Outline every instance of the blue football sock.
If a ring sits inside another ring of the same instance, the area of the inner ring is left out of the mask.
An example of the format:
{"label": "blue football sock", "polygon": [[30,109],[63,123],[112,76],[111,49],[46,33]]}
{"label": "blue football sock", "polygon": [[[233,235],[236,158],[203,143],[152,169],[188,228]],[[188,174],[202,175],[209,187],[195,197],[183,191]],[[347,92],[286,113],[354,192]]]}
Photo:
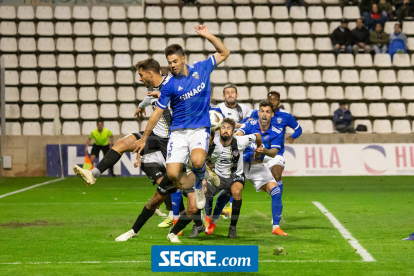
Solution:
{"label": "blue football sock", "polygon": [[178,189],[176,193],[171,194],[171,198],[173,213],[174,216],[179,216],[180,214],[180,207],[182,198],[182,194],[181,190]]}
{"label": "blue football sock", "polygon": [[270,193],[272,200],[272,209],[273,225],[279,225],[281,218],[283,208],[281,195],[282,197],[281,188],[278,186],[272,189]]}
{"label": "blue football sock", "polygon": [[233,197],[230,197],[230,208],[232,208],[233,201]]}
{"label": "blue football sock", "polygon": [[226,194],[222,192],[221,192],[217,199],[213,214],[213,219],[218,220],[221,213],[229,199],[229,196]]}
{"label": "blue football sock", "polygon": [[202,181],[204,178],[205,173],[206,169],[206,167],[205,162],[201,168],[197,168],[193,167],[192,170],[195,176],[195,185],[194,183],[195,189],[199,189],[198,190],[202,188]]}
{"label": "blue football sock", "polygon": [[205,211],[205,215],[208,217],[210,217],[212,212],[213,204],[213,197],[206,197]]}
{"label": "blue football sock", "polygon": [[278,181],[276,182],[280,189],[282,195],[283,193],[283,181],[281,180],[282,181]]}

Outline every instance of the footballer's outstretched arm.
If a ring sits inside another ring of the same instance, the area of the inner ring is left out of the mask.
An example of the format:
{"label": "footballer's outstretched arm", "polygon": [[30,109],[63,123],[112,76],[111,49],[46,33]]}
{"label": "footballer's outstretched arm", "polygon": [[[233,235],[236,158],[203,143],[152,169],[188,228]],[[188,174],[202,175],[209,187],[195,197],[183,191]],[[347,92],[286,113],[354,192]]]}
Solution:
{"label": "footballer's outstretched arm", "polygon": [[134,141],[133,148],[134,148],[133,153],[137,152],[141,154],[142,149],[145,147],[146,141],[153,130],[157,124],[162,115],[164,111],[164,110],[157,106],[156,107],[149,119],[145,130],[143,134],[141,139],[135,142]]}
{"label": "footballer's outstretched arm", "polygon": [[217,65],[218,65],[228,58],[227,57],[230,55],[230,52],[222,42],[222,41],[212,34],[210,32],[206,26],[205,25],[201,25],[199,26],[195,26],[195,29],[198,34],[204,37],[210,41],[213,45],[217,51],[214,55]]}

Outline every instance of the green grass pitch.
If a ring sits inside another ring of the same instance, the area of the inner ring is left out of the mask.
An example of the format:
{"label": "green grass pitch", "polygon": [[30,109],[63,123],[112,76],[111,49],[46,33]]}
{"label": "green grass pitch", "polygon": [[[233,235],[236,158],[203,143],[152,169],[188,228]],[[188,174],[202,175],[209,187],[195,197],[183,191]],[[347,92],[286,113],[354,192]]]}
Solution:
{"label": "green grass pitch", "polygon": [[[247,182],[243,194],[243,204],[238,225],[238,238],[233,240],[227,238],[229,220],[220,220],[213,236],[201,234],[198,239],[189,239],[190,225],[184,231],[181,245],[259,245],[259,275],[414,275],[414,241],[401,241],[414,231],[414,190],[413,177],[379,177],[284,177],[284,184],[282,229],[291,235],[287,237],[271,235],[271,219],[270,196],[262,192],[257,194],[251,184]],[[168,230],[156,227],[163,219],[155,215],[148,222],[141,231],[139,237],[124,243],[114,242],[117,236],[129,230],[145,204],[156,191],[147,178],[120,178],[100,178],[94,186],[88,187],[78,178],[69,178],[5,197],[0,199],[0,275],[172,275],[151,272],[150,254],[152,245],[170,244],[166,238]],[[311,201],[318,201],[326,207],[374,258],[376,262],[363,262],[361,258],[322,212]],[[0,183],[0,195],[50,180],[49,178],[1,178]],[[212,276],[221,273],[207,273]]]}

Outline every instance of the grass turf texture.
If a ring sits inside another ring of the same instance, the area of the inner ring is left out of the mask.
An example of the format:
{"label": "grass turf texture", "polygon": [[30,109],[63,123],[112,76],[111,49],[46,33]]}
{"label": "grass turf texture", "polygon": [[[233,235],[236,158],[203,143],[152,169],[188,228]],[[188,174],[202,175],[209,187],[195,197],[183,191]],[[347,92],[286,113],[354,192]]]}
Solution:
{"label": "grass turf texture", "polygon": [[[413,262],[414,242],[401,240],[414,231],[414,220],[412,210],[414,199],[412,177],[402,177],[284,177],[284,184],[282,229],[291,235],[287,237],[271,235],[271,197],[263,192],[257,194],[251,184],[247,182],[243,194],[243,203],[238,228],[238,238],[233,240],[227,238],[229,220],[220,219],[213,236],[201,234],[198,239],[188,239],[192,224],[186,227],[181,245],[259,245],[259,275],[273,275],[278,272],[287,275],[387,275],[414,275]],[[168,230],[156,227],[164,219],[154,215],[142,229],[139,237],[126,242],[118,243],[114,241],[117,236],[129,230],[146,202],[155,193],[155,189],[147,178],[100,178],[94,186],[88,187],[78,178],[70,178],[0,199],[0,263],[11,263],[18,262],[23,264],[0,264],[0,275],[147,275],[151,274],[150,254],[152,245],[170,244],[166,238]],[[362,259],[323,214],[311,202],[318,201],[327,208],[377,261],[372,263],[361,262]],[[0,182],[0,195],[46,181],[51,178],[2,178]],[[143,261],[134,263],[109,263],[117,261]],[[27,264],[31,262],[52,262],[47,264]],[[76,263],[76,262],[100,261],[100,263]],[[221,273],[207,273],[215,276]],[[65,264],[60,262],[74,262]]]}

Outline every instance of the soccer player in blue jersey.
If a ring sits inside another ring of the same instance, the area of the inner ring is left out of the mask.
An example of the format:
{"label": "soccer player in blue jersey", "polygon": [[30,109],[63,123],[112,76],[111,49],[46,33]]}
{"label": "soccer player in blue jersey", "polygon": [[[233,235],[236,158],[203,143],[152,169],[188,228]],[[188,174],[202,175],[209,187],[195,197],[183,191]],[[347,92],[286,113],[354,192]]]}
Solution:
{"label": "soccer player in blue jersey", "polygon": [[287,234],[281,229],[279,225],[283,208],[281,196],[281,189],[268,169],[263,164],[264,157],[266,156],[274,158],[282,147],[284,137],[282,132],[271,124],[271,121],[274,116],[273,108],[270,101],[265,100],[260,102],[258,114],[258,120],[248,120],[243,127],[239,129],[236,135],[245,135],[257,133],[260,133],[262,137],[262,146],[258,148],[254,142],[245,150],[243,155],[244,167],[244,171],[246,178],[252,182],[257,192],[264,191],[270,194],[272,198],[273,234],[286,236]]}
{"label": "soccer player in blue jersey", "polygon": [[[210,128],[209,109],[211,92],[210,79],[210,74],[222,62],[229,56],[230,52],[218,38],[211,34],[206,26],[202,25],[194,27],[196,32],[211,42],[218,52],[206,60],[192,64],[192,66],[186,65],[186,58],[184,50],[180,45],[174,44],[167,47],[164,52],[166,56],[172,74],[168,81],[161,90],[161,95],[156,108],[148,121],[147,126],[141,139],[134,144],[135,149],[134,152],[139,152],[144,148],[149,135],[157,123],[167,105],[170,104],[172,111],[172,123],[170,129],[171,133],[168,145],[168,152],[166,161],[167,167],[167,175],[180,189],[179,180],[183,175],[182,171],[183,167],[191,157],[192,167],[196,180],[194,186],[195,202],[198,209],[202,209],[205,204],[205,196],[202,187],[202,181],[204,177],[206,168],[205,164],[205,160],[209,144]],[[168,238],[173,241],[177,233],[171,233]],[[187,224],[191,221],[189,217],[187,222]],[[186,213],[191,216],[195,215]]]}

